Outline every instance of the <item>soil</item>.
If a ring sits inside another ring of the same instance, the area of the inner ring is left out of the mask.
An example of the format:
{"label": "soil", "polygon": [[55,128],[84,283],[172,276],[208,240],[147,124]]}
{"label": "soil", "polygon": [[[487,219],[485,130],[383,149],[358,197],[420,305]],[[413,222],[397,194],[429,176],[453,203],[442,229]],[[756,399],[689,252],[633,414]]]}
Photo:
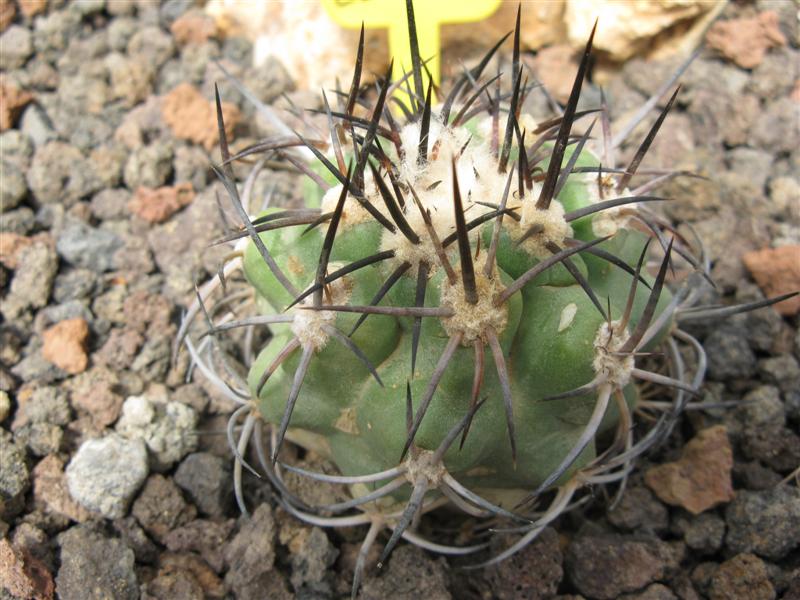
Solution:
{"label": "soil", "polygon": [[[233,405],[199,378],[186,383],[187,356],[170,361],[181,312],[193,298],[195,284],[214,274],[225,251],[208,246],[225,230],[214,196],[226,197],[208,165],[219,157],[212,102],[215,82],[221,84],[234,150],[266,135],[268,124],[226,79],[215,60],[243,81],[262,102],[285,106],[284,94],[301,106],[317,103],[314,95],[299,91],[278,62],[250,68],[251,43],[241,38],[222,39],[191,2],[20,1],[16,15],[4,1],[0,84],[3,106],[0,249],[0,598],[246,598],[347,598],[363,530],[339,531],[303,525],[280,508],[269,485],[245,472],[245,498],[251,512],[243,517],[233,499],[232,459],[224,432]],[[795,305],[690,326],[709,354],[709,375],[702,392],[710,408],[685,414],[667,441],[643,461],[620,504],[610,511],[604,494],[554,523],[536,542],[495,568],[462,571],[463,560],[449,560],[401,543],[381,571],[370,554],[360,598],[522,598],[735,599],[800,598],[800,318]],[[800,289],[793,260],[800,246],[800,54],[795,3],[760,0],[727,5],[721,20],[753,19],[770,10],[770,47],[740,66],[716,50],[704,49],[684,76],[675,109],[668,117],[643,166],[684,168],[706,177],[677,179],[662,193],[672,199],[663,209],[667,218],[691,224],[705,241],[717,287],[704,290],[706,303],[753,302],[776,290]],[[678,65],[677,59],[648,62],[634,59],[604,83],[614,124],[622,123]],[[274,205],[300,202],[299,176],[278,165],[255,180],[254,194],[272,193]],[[526,108],[537,117],[549,111],[547,97],[532,92]],[[634,130],[622,156],[630,157],[655,116]],[[584,101],[588,107],[599,101],[599,87],[589,82]],[[327,486],[303,492],[329,498]],[[724,38],[714,45],[738,56]],[[500,551],[509,541],[498,537],[492,547]]]}

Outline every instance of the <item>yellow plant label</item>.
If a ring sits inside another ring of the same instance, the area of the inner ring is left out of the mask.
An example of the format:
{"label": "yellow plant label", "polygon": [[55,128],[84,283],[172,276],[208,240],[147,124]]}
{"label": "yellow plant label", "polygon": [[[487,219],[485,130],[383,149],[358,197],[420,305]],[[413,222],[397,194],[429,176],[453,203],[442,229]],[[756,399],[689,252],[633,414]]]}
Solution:
{"label": "yellow plant label", "polygon": [[[405,0],[322,0],[323,5],[335,22],[344,27],[360,28],[362,22],[366,28],[388,28],[390,56],[395,58],[393,80],[411,71],[412,67],[406,6]],[[425,63],[436,85],[440,83],[440,25],[447,23],[461,23],[481,20],[491,15],[500,4],[500,0],[414,0],[413,6],[421,60]],[[423,70],[423,77],[427,89],[427,76]]]}

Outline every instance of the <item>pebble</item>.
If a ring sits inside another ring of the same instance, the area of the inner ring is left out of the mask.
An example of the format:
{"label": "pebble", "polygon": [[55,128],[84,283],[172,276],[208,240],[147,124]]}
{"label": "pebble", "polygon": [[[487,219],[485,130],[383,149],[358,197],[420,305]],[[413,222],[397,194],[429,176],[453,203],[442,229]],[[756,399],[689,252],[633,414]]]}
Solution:
{"label": "pebble", "polygon": [[725,533],[725,520],[713,512],[707,512],[689,519],[677,518],[675,527],[682,536],[687,546],[701,554],[708,555],[716,553],[722,546]]}
{"label": "pebble", "polygon": [[29,136],[36,148],[42,147],[56,139],[58,135],[54,129],[50,120],[45,111],[39,105],[33,104],[26,108],[19,123],[19,127],[25,134]]}
{"label": "pebble", "polygon": [[162,66],[173,54],[175,49],[172,37],[157,27],[145,27],[140,29],[132,35],[127,47],[127,51],[129,55],[139,57],[156,69]]}
{"label": "pebble", "polygon": [[0,519],[6,519],[14,516],[22,510],[24,505],[24,495],[30,485],[30,476],[24,448],[13,440],[11,434],[0,428]]}
{"label": "pebble", "polygon": [[87,440],[80,447],[70,462],[66,470],[67,483],[72,497],[85,507],[111,519],[125,516],[129,503],[148,475],[146,446],[139,439],[129,440],[117,434],[110,434],[103,438]]}
{"label": "pebble", "polygon": [[280,538],[282,543],[289,546],[291,554],[290,556],[291,570],[290,582],[298,596],[313,594],[325,596],[330,596],[332,592],[333,580],[332,567],[340,551],[334,546],[321,528],[317,527],[304,528],[295,531],[293,536],[288,540],[283,537],[284,532],[282,528]]}
{"label": "pebble", "polygon": [[56,277],[53,286],[52,292],[53,298],[56,302],[61,303],[77,300],[83,300],[89,298],[98,286],[98,276],[93,271],[83,268],[61,269]]}
{"label": "pebble", "polygon": [[761,360],[758,364],[758,371],[762,380],[771,385],[777,386],[785,396],[793,391],[800,390],[800,365],[797,360],[790,354],[786,353]]}
{"label": "pebble", "polygon": [[663,579],[677,567],[677,560],[669,544],[654,538],[638,538],[615,535],[584,535],[576,538],[569,546],[566,557],[566,570],[570,579],[580,592],[589,598],[606,599],[618,598],[622,593],[636,591],[656,581]]}
{"label": "pebble", "polygon": [[719,381],[727,381],[731,379],[742,379],[751,377],[756,371],[756,357],[749,345],[744,332],[736,328],[723,326],[713,331],[706,339],[704,345],[708,358],[708,379]]}
{"label": "pebble", "polygon": [[[559,536],[555,529],[547,527],[534,541],[519,552],[496,565],[486,569],[484,576],[492,592],[492,597],[501,600],[513,600],[517,598],[547,598],[555,594],[563,577],[562,561],[563,557],[559,542]],[[502,550],[502,543],[498,537],[496,550]]]}
{"label": "pebble", "polygon": [[18,257],[19,265],[10,284],[10,292],[6,297],[0,308],[7,319],[12,320],[28,308],[40,308],[46,306],[51,292],[52,286],[58,267],[58,259],[55,251],[49,243],[35,243],[30,246],[21,250]]}
{"label": "pebble", "polygon": [[78,411],[88,415],[98,432],[116,421],[121,411],[123,398],[118,392],[120,382],[118,376],[112,371],[102,366],[96,366],[71,379],[68,384],[71,403]]}
{"label": "pebble", "polygon": [[659,532],[667,529],[669,522],[669,516],[667,508],[661,503],[649,489],[643,486],[630,487],[625,491],[618,505],[608,511],[607,518],[612,525],[624,530],[631,531],[640,529],[645,532]]}
{"label": "pebble", "polygon": [[772,153],[784,152],[788,153],[794,151],[797,140],[796,136],[790,135],[782,128],[782,124],[789,123],[796,123],[800,117],[800,106],[788,97],[782,97],[771,102],[759,115],[751,129],[749,144]]}
{"label": "pebble", "polygon": [[443,557],[434,558],[413,545],[400,545],[393,552],[382,576],[377,576],[373,573],[366,573],[359,598],[363,600],[382,600],[387,597],[396,600],[418,600],[422,598],[441,600],[448,600],[452,597],[448,589],[448,565]]}
{"label": "pebble", "polygon": [[88,322],[84,319],[79,317],[62,321],[44,331],[42,335],[43,343],[42,354],[44,358],[68,373],[73,375],[85,371],[88,365],[88,358],[86,347],[89,331]]}
{"label": "pebble", "polygon": [[33,156],[35,149],[31,139],[25,134],[19,130],[13,129],[0,133],[0,158],[4,163],[7,162],[13,164],[18,168],[23,171],[27,170]]}
{"label": "pebble", "polygon": [[741,447],[746,457],[759,460],[778,471],[790,471],[800,464],[800,437],[786,426],[786,413],[777,388],[767,385],[756,388],[744,397],[742,406],[733,411],[727,419],[738,431]]}
{"label": "pebble", "polygon": [[113,258],[114,252],[121,247],[122,242],[118,236],[110,231],[92,227],[82,222],[75,221],[65,227],[57,239],[56,248],[65,261],[74,266],[89,269],[97,273],[110,270],[114,267]]}
{"label": "pebble", "polygon": [[701,431],[684,447],[681,458],[677,461],[663,464],[650,468],[645,475],[645,481],[649,488],[665,503],[682,507],[693,514],[699,514],[721,503],[725,503],[735,498],[731,478],[731,471],[733,464],[733,452],[724,426],[719,425]]}
{"label": "pebble", "polygon": [[18,208],[4,213],[0,219],[0,232],[7,232],[22,235],[27,235],[33,230],[35,223],[35,216],[31,208],[24,206]]}
{"label": "pebble", "polygon": [[[58,536],[60,547],[60,566],[56,580],[56,590],[61,600],[85,600],[89,598],[113,598],[117,600],[138,600],[139,596],[138,582],[134,566],[135,558],[133,551],[117,538],[109,538],[83,525],[76,525]],[[86,595],[90,588],[90,595]]]}
{"label": "pebble", "polygon": [[159,549],[155,543],[149,539],[145,532],[133,516],[128,516],[113,521],[112,525],[115,531],[121,538],[125,545],[132,549],[135,555],[137,563],[148,564],[155,564],[159,557]]}
{"label": "pebble", "polygon": [[771,560],[780,560],[800,544],[800,489],[786,484],[763,491],[738,491],[736,499],[726,508],[725,515],[728,531],[726,538],[726,546],[732,553],[751,552]]}
{"label": "pebble", "polygon": [[175,528],[165,536],[163,542],[168,549],[173,552],[182,552],[189,551],[196,552],[218,573],[224,572],[225,564],[223,551],[227,540],[235,525],[235,519],[230,519],[222,521],[216,520],[197,519]]}
{"label": "pebble", "polygon": [[111,142],[95,148],[90,151],[89,158],[95,167],[95,170],[101,182],[103,190],[118,186],[122,181],[124,165],[128,157],[128,151],[121,143]]}
{"label": "pebble", "polygon": [[11,162],[4,161],[2,165],[3,179],[3,184],[0,188],[0,213],[6,213],[12,209],[16,208],[25,198],[28,191],[26,179],[19,168]]}
{"label": "pebble", "polygon": [[197,445],[197,435],[196,430],[197,416],[194,410],[187,406],[173,401],[167,401],[166,393],[156,390],[151,395],[133,396],[126,399],[123,405],[122,414],[116,425],[117,432],[127,438],[143,440],[150,451],[151,467],[157,471],[167,470],[176,462],[195,449]]}
{"label": "pebble", "polygon": [[33,37],[29,29],[20,25],[13,25],[0,34],[0,44],[3,48],[3,53],[0,57],[0,69],[7,71],[18,69],[24,65],[33,53]]}
{"label": "pebble", "polygon": [[180,145],[176,148],[174,162],[174,174],[176,183],[186,182],[190,183],[194,190],[201,190],[206,187],[210,170],[208,157],[203,150],[195,146],[184,145]]}
{"label": "pebble", "polygon": [[[143,593],[143,598],[155,600],[193,600],[202,598],[219,599],[228,598],[224,584],[201,558],[191,553],[176,553],[166,552],[161,555],[159,562],[160,569],[153,580],[149,582]],[[277,577],[265,582],[261,588],[254,590],[255,595],[236,595],[242,600],[269,600],[276,597],[274,591],[284,584],[281,579]]]}
{"label": "pebble", "polygon": [[230,462],[206,452],[197,452],[188,455],[180,464],[174,476],[175,481],[189,496],[202,513],[211,516],[221,516],[226,513],[231,504],[232,494],[232,482],[230,470]]}
{"label": "pebble", "polygon": [[68,206],[100,189],[102,184],[96,174],[93,166],[75,146],[59,141],[52,141],[36,149],[27,176],[28,185],[37,201],[41,203],[61,203]]}
{"label": "pebble", "polygon": [[148,145],[137,148],[131,153],[124,167],[123,178],[125,184],[129,189],[134,190],[142,186],[156,188],[165,185],[172,172],[173,151],[171,145],[162,141],[155,141]]}
{"label": "pebble", "polygon": [[164,539],[170,531],[193,520],[196,514],[196,509],[191,505],[186,503],[174,482],[159,474],[154,474],[149,476],[141,492],[134,502],[132,508],[131,513],[139,523],[153,538],[162,543]]}
{"label": "pebble", "polygon": [[246,590],[256,590],[261,583],[268,581],[271,576],[276,556],[275,549],[276,527],[271,507],[265,503],[257,507],[251,515],[241,517],[239,531],[225,546],[224,555],[228,568],[225,578],[225,585],[239,596],[243,596]]}
{"label": "pebble", "polygon": [[643,592],[622,595],[619,600],[678,600],[678,598],[669,588],[662,584],[658,583],[650,584]]}
{"label": "pebble", "polygon": [[709,596],[710,600],[773,600],[777,597],[768,575],[767,567],[761,559],[752,554],[743,553],[737,555],[723,563],[717,568],[710,582]]}

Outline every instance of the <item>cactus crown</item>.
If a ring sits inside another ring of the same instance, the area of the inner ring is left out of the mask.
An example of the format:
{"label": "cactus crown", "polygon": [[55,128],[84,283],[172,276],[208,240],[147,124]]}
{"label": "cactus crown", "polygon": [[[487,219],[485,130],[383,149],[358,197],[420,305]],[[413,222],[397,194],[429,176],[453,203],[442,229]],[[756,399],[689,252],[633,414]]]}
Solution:
{"label": "cactus crown", "polygon": [[[513,38],[510,91],[503,91],[500,75],[487,78],[483,73],[507,35],[473,68],[459,76],[440,107],[431,105],[431,85],[423,89],[423,63],[412,41],[413,71],[394,83],[386,73],[371,104],[359,95],[364,44],[363,28],[350,93],[340,95],[338,112],[323,98],[330,139],[310,139],[299,133],[275,136],[231,157],[217,97],[222,164],[215,167],[243,227],[221,240],[237,248],[215,278],[200,288],[179,335],[200,371],[241,407],[231,417],[228,434],[235,456],[236,495],[244,512],[241,478],[248,443],[253,438],[263,471],[277,489],[284,509],[307,522],[323,526],[371,525],[356,566],[355,595],[370,547],[383,527],[392,530],[380,562],[401,538],[446,555],[481,551],[486,545],[451,546],[424,538],[415,528],[420,515],[447,504],[477,518],[501,516],[512,520],[519,539],[504,552],[477,565],[491,564],[520,550],[589,486],[616,483],[620,494],[636,458],[664,438],[703,380],[705,357],[700,343],[679,328],[681,321],[714,316],[716,310],[693,307],[699,278],[708,278],[705,259],[696,257],[689,243],[647,206],[657,185],[683,172],[639,170],[639,165],[677,97],[676,89],[627,166],[617,167],[606,102],[597,110],[577,111],[582,84],[588,70],[594,30],[588,39],[564,113],[539,124],[521,110],[531,86],[520,64],[519,12]],[[248,213],[250,185],[240,198],[230,163],[261,152],[279,152],[310,179],[305,208],[268,209],[252,218]],[[287,470],[315,480],[350,486],[351,500],[324,506],[310,506],[288,488],[283,476]],[[330,475],[279,463],[279,451],[287,438],[330,459],[342,474]],[[215,342],[223,331],[239,332],[248,377],[243,379]],[[653,402],[639,397],[637,382],[658,384],[670,402]],[[656,414],[645,434],[633,439],[634,412]],[[189,335],[190,324],[202,310],[210,335],[200,341]],[[665,284],[673,262],[692,272],[669,291]],[[594,122],[580,134],[572,133],[577,122],[595,116],[601,120],[601,139],[592,138]],[[270,327],[270,343],[253,348],[254,329]],[[680,344],[694,350],[696,367],[686,367]],[[403,85],[410,91],[408,105],[391,94]],[[264,447],[263,422],[270,426],[269,451]],[[234,312],[227,303],[244,296],[246,302]],[[533,510],[538,499],[550,499],[544,512]],[[223,310],[205,310],[212,296]],[[236,425],[243,416],[244,423],[237,441]]]}

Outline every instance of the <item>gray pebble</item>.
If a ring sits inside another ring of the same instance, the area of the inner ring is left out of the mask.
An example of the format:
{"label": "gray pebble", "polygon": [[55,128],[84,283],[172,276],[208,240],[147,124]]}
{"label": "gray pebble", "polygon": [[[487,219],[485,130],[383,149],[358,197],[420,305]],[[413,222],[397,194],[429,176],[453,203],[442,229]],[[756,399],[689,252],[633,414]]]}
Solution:
{"label": "gray pebble", "polygon": [[229,463],[221,458],[207,452],[198,452],[189,455],[181,462],[174,476],[175,481],[189,496],[202,513],[212,516],[223,516],[231,505],[232,493],[232,482]]}
{"label": "gray pebble", "polygon": [[747,87],[763,98],[776,98],[789,95],[795,82],[797,69],[787,68],[787,65],[797,65],[800,58],[796,49],[785,47],[773,49],[765,55],[761,63],[754,69],[748,82]]}
{"label": "gray pebble", "polygon": [[160,16],[161,22],[167,29],[176,20],[188,10],[194,6],[193,0],[168,0],[160,6]]}
{"label": "gray pebble", "polygon": [[386,573],[379,576],[373,573],[366,574],[361,593],[358,597],[364,600],[381,600],[385,598],[396,600],[418,600],[422,598],[428,598],[440,600],[449,600],[452,596],[448,589],[449,570],[444,557],[430,556],[418,548],[410,545],[400,545],[392,554],[385,569]]}
{"label": "gray pebble", "polygon": [[12,163],[3,163],[0,169],[2,169],[2,186],[0,186],[0,213],[5,213],[12,209],[16,208],[25,198],[28,190],[26,180],[21,170]]}
{"label": "gray pebble", "polygon": [[667,509],[654,495],[647,487],[639,486],[626,490],[617,506],[610,510],[607,515],[610,522],[615,526],[624,530],[639,530],[656,532],[665,530],[668,526],[669,518]]}
{"label": "gray pebble", "polygon": [[65,425],[69,423],[71,418],[71,412],[66,393],[62,388],[53,386],[40,386],[33,391],[29,399],[21,404],[14,419],[24,422],[45,423],[60,425]]}
{"label": "gray pebble", "polygon": [[88,298],[96,288],[98,281],[98,277],[93,271],[84,268],[66,269],[57,275],[53,287],[53,299],[59,303],[67,302],[73,300],[80,300]]}
{"label": "gray pebble", "polygon": [[[564,575],[562,566],[563,556],[559,541],[559,536],[555,529],[547,526],[534,541],[512,556],[486,569],[484,576],[492,592],[491,597],[500,600],[514,600],[518,598],[551,598],[556,592]],[[506,546],[499,536],[492,539],[493,554],[503,551]]]}
{"label": "gray pebble", "polygon": [[160,68],[173,54],[175,49],[173,41],[171,36],[163,31],[158,27],[151,27],[141,28],[132,36],[128,44],[127,51],[130,56],[138,56],[142,58],[156,69]]}
{"label": "gray pebble", "polygon": [[151,474],[139,495],[132,506],[131,513],[139,523],[153,538],[162,543],[167,535],[174,529],[188,523],[196,517],[196,509],[191,505],[186,503],[177,487],[172,480],[158,474]]}
{"label": "gray pebble", "polygon": [[69,490],[73,498],[86,508],[112,519],[122,517],[126,514],[128,505],[148,475],[147,454],[144,442],[136,439],[130,440],[113,433],[103,438],[86,440],[80,447],[66,468],[66,478]]}
{"label": "gray pebble", "polygon": [[183,145],[176,148],[174,161],[175,183],[188,182],[192,183],[193,187],[196,192],[205,188],[208,180],[209,168],[209,157],[200,147]]}
{"label": "gray pebble", "polygon": [[7,519],[19,513],[24,505],[24,496],[30,484],[30,479],[25,450],[22,446],[14,442],[11,434],[0,428],[0,501],[0,519]]}
{"label": "gray pebble", "polygon": [[197,445],[197,434],[195,430],[197,419],[196,413],[188,406],[175,402],[168,402],[164,396],[131,396],[124,401],[122,414],[116,425],[117,432],[129,439],[144,441],[149,449],[151,458],[151,466],[154,470],[163,471],[169,468],[187,454],[193,451]]}
{"label": "gray pebble", "polygon": [[682,527],[684,540],[688,547],[696,551],[701,554],[715,554],[722,546],[725,533],[725,521],[719,516],[711,512],[707,512],[696,516],[686,521]]}
{"label": "gray pebble", "polygon": [[800,106],[788,97],[781,97],[769,104],[757,119],[751,131],[751,139],[752,145],[762,148],[771,153],[784,152],[790,152],[795,149],[798,143],[798,137],[796,128],[787,127],[787,124],[800,122]]}
{"label": "gray pebble", "polygon": [[50,295],[54,278],[58,269],[58,259],[56,253],[48,243],[34,243],[21,251],[19,255],[19,263],[11,283],[11,295],[21,300],[24,306],[38,308],[46,306]]}
{"label": "gray pebble", "polygon": [[158,141],[149,145],[138,148],[130,155],[125,165],[123,178],[126,185],[132,192],[140,186],[155,188],[165,185],[172,172],[173,151],[172,146],[162,141]]}
{"label": "gray pebble", "polygon": [[133,550],[137,562],[141,563],[150,564],[155,563],[159,555],[159,551],[156,545],[149,538],[133,516],[129,516],[115,520],[112,524],[114,529],[120,536],[126,545]]}
{"label": "gray pebble", "polygon": [[726,508],[725,517],[728,528],[726,539],[726,546],[732,553],[751,552],[770,560],[780,560],[800,544],[800,489],[786,484],[768,490],[760,491],[738,491],[735,500]]}
{"label": "gray pebble", "polygon": [[33,51],[32,36],[30,30],[26,27],[14,24],[8,27],[0,36],[0,47],[4,48],[0,56],[0,69],[8,71],[23,67]]}
{"label": "gray pebble", "polygon": [[29,450],[31,454],[38,457],[42,457],[59,452],[62,444],[64,433],[61,427],[48,423],[37,422],[26,424],[15,431],[15,438]]}
{"label": "gray pebble", "polygon": [[37,201],[43,203],[61,203],[68,206],[100,189],[101,185],[90,162],[86,159],[78,148],[62,142],[53,141],[37,149],[27,174],[28,184]]}
{"label": "gray pebble", "polygon": [[730,170],[740,177],[749,186],[753,188],[759,196],[763,193],[773,160],[772,154],[761,150],[745,147],[731,149],[726,155],[726,161]]}
{"label": "gray pebble", "polygon": [[103,189],[93,196],[90,203],[93,216],[100,220],[114,220],[127,218],[129,214],[127,205],[131,198],[130,192],[123,188]]}
{"label": "gray pebble", "polygon": [[58,536],[60,547],[60,566],[56,580],[56,590],[61,600],[99,600],[103,598],[113,598],[117,600],[138,600],[139,590],[135,569],[135,553],[119,539],[108,538],[84,525],[77,525]]}
{"label": "gray pebble", "polygon": [[35,225],[35,215],[32,209],[26,206],[23,206],[16,209],[3,213],[0,219],[0,231],[16,233],[20,235],[26,235],[32,231]]}
{"label": "gray pebble", "polygon": [[10,129],[0,134],[0,158],[5,163],[9,163],[13,164],[18,168],[23,171],[27,170],[33,156],[35,148],[29,137],[21,131],[17,129]]}
{"label": "gray pebble", "polygon": [[225,548],[224,553],[225,560],[228,566],[228,571],[225,577],[226,584],[239,596],[243,596],[243,590],[257,586],[271,573],[275,560],[276,526],[270,506],[265,503],[257,507],[251,516],[240,518],[241,527],[239,531],[230,541]]}
{"label": "gray pebble", "polygon": [[794,391],[800,390],[800,366],[795,358],[790,354],[782,354],[759,361],[758,366],[759,374],[763,381],[769,384],[776,385],[784,394],[788,394]]}
{"label": "gray pebble", "polygon": [[31,104],[25,110],[21,118],[19,126],[24,133],[29,136],[37,148],[57,139],[57,135],[48,116],[42,108],[36,104]]}
{"label": "gray pebble", "polygon": [[67,262],[76,267],[86,268],[98,273],[110,270],[114,267],[113,258],[114,252],[122,246],[122,240],[112,232],[92,227],[81,222],[73,222],[64,228],[57,240],[56,246],[59,253]]}
{"label": "gray pebble", "polygon": [[69,9],[78,13],[82,18],[93,15],[102,11],[103,11],[106,5],[106,0],[81,0],[80,2],[70,3]]}
{"label": "gray pebble", "polygon": [[708,371],[709,379],[720,381],[748,378],[754,374],[756,369],[756,358],[747,341],[742,331],[729,327],[724,327],[715,330],[707,337],[704,344],[708,358]]}
{"label": "gray pebble", "polygon": [[38,54],[42,55],[50,62],[55,62],[63,53],[71,39],[77,38],[80,30],[81,19],[79,14],[67,10],[58,10],[37,18],[34,23],[34,46]]}
{"label": "gray pebble", "polygon": [[130,39],[136,32],[140,25],[135,18],[129,17],[118,17],[109,22],[107,31],[108,33],[108,41],[110,50],[118,52],[125,52]]}

